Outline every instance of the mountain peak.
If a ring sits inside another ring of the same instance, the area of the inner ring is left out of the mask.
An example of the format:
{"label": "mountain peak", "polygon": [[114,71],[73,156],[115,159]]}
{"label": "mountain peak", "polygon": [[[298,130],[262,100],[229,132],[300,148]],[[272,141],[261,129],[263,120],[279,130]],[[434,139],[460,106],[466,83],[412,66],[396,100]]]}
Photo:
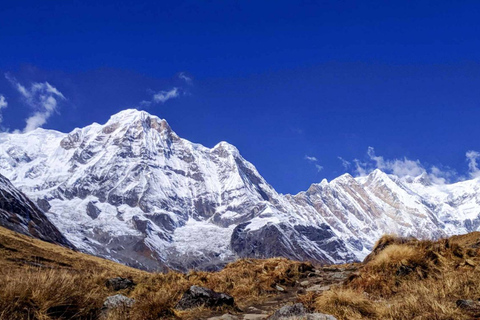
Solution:
{"label": "mountain peak", "polygon": [[239,155],[239,150],[233,145],[225,141],[222,141],[218,143],[212,148],[213,151],[218,150],[222,150],[226,151],[230,154],[235,155]]}
{"label": "mountain peak", "polygon": [[166,123],[166,119],[162,119],[155,115],[153,115],[143,110],[131,109],[125,109],[111,116],[107,123],[112,122],[117,122],[126,123],[133,122],[139,120],[145,121],[146,120],[150,121],[153,120],[156,122],[160,123],[162,122]]}
{"label": "mountain peak", "polygon": [[159,132],[165,131],[169,133],[173,133],[173,132],[167,121],[149,113],[143,110],[131,109],[125,109],[111,116],[107,122],[104,127],[104,132],[107,133],[110,131],[114,131],[117,128],[123,126],[130,126],[135,125],[142,129],[146,131],[150,129],[153,129]]}

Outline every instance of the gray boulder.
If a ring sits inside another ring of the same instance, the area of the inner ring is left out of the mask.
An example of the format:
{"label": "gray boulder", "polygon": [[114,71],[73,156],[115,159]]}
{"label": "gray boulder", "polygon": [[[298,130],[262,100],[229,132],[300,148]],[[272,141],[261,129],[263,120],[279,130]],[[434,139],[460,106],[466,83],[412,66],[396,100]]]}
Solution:
{"label": "gray boulder", "polygon": [[101,314],[100,319],[103,319],[108,318],[110,312],[114,311],[115,312],[124,312],[126,311],[133,306],[135,300],[120,294],[115,295],[107,297],[105,301],[101,310]]}
{"label": "gray boulder", "polygon": [[284,306],[275,312],[272,316],[267,319],[272,320],[287,320],[291,319],[300,320],[300,319],[305,320],[337,320],[336,318],[330,315],[325,314],[321,313],[308,313],[303,304],[297,303],[298,304]]}
{"label": "gray boulder", "polygon": [[186,291],[180,300],[177,304],[175,308],[180,310],[184,310],[201,306],[209,307],[234,306],[234,298],[226,294],[222,293],[218,293],[210,289],[193,285]]}
{"label": "gray boulder", "polygon": [[107,297],[103,305],[104,310],[105,309],[111,309],[123,307],[131,307],[134,303],[134,299],[132,299],[120,294],[116,295]]}

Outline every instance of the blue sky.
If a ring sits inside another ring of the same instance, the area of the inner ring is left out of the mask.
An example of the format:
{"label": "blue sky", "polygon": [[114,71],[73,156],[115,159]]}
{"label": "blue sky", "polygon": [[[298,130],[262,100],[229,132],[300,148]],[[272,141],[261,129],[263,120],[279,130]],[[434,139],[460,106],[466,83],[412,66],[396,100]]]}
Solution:
{"label": "blue sky", "polygon": [[279,192],[295,193],[324,178],[331,179],[345,172],[360,174],[376,167],[402,175],[424,172],[452,181],[478,175],[480,141],[480,2],[474,1],[121,1],[11,1],[0,5],[0,108],[2,130],[25,130],[27,118],[31,128],[39,126],[66,132],[93,122],[104,123],[111,114],[126,108],[137,107],[166,119],[180,136],[210,147],[223,140],[236,145],[240,151]]}

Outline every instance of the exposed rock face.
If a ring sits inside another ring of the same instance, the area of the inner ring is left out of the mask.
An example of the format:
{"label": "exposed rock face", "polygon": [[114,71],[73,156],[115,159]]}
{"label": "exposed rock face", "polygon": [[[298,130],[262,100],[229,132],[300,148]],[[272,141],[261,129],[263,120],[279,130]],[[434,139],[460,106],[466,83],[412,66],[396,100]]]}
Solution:
{"label": "exposed rock face", "polygon": [[466,300],[457,300],[456,303],[457,307],[464,310],[468,313],[469,313],[476,318],[480,316],[480,301]]}
{"label": "exposed rock face", "polygon": [[131,307],[132,307],[135,302],[135,300],[120,294],[115,295],[107,297],[103,304],[101,312],[100,319],[110,319],[112,311],[113,312],[126,314]]}
{"label": "exposed rock face", "polygon": [[218,293],[210,289],[196,286],[191,286],[188,291],[184,293],[184,294],[180,300],[177,304],[175,308],[180,310],[184,310],[193,308],[203,306],[210,308],[226,306],[234,307],[234,298],[226,294],[222,293]]}
{"label": "exposed rock face", "polygon": [[107,279],[105,284],[107,288],[111,289],[112,290],[117,291],[125,289],[131,289],[135,287],[136,285],[132,280],[124,278],[118,277],[114,278]]}
{"label": "exposed rock face", "polygon": [[8,179],[0,174],[0,225],[14,231],[40,239],[49,242],[72,248],[72,245],[49,220],[38,206],[12,185]]}
{"label": "exposed rock face", "polygon": [[319,313],[308,313],[303,304],[297,303],[298,304],[284,306],[278,310],[271,316],[267,319],[272,320],[297,320],[301,319],[308,320],[336,320],[336,318],[330,315]]}
{"label": "exposed rock face", "polygon": [[151,270],[162,270],[167,266],[182,270],[193,268],[213,270],[239,257],[265,257],[282,256],[300,260],[311,260],[323,263],[338,263],[364,259],[379,237],[386,233],[423,238],[435,238],[476,230],[480,227],[480,178],[449,185],[436,185],[425,176],[409,179],[400,179],[377,170],[365,177],[355,178],[346,174],[330,182],[325,180],[296,195],[282,195],[277,193],[235,147],[225,142],[209,148],[181,139],[169,126],[166,121],[142,111],[126,110],[114,115],[105,125],[93,124],[66,134],[50,130],[38,129],[25,134],[0,133],[0,169],[16,186],[40,205],[57,228],[79,249],[133,266]]}

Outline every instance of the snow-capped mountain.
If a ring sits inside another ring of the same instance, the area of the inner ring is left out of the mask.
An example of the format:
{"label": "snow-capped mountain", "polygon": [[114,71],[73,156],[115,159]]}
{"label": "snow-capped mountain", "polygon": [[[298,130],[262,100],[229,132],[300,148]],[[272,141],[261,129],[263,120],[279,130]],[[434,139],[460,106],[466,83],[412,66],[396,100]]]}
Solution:
{"label": "snow-capped mountain", "polygon": [[180,138],[165,121],[143,111],[125,110],[115,115],[104,125],[94,124],[67,134],[41,128],[24,134],[0,134],[0,171],[25,193],[40,204],[50,219],[74,245],[84,251],[143,268],[157,270],[166,266],[184,270],[193,267],[205,269],[215,268],[238,257],[262,257],[281,256],[325,262],[339,262],[363,259],[378,237],[387,233],[433,238],[475,230],[480,226],[480,179],[448,185],[435,185],[425,176],[409,179],[400,179],[377,170],[365,177],[355,178],[346,174],[330,182],[325,180],[296,195],[280,195],[265,181],[252,164],[245,160],[234,146],[222,141],[211,149]]}
{"label": "snow-capped mountain", "polygon": [[0,174],[0,225],[14,231],[40,239],[49,242],[64,246],[70,248],[74,248],[71,244],[61,233],[48,219],[40,208],[12,185],[9,180]]}

